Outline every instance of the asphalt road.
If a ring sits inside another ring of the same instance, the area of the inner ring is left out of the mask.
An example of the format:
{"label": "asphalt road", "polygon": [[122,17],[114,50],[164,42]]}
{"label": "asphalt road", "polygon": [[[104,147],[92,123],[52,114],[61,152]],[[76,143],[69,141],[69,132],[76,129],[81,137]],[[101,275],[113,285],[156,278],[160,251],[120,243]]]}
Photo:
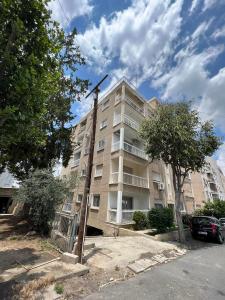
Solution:
{"label": "asphalt road", "polygon": [[98,300],[102,299],[107,300],[115,299],[120,300],[133,300],[146,299],[159,300],[157,299],[176,300],[178,299],[183,300],[189,299],[196,300],[201,299],[208,300],[225,300],[225,245],[219,245],[209,244],[209,247],[190,251],[185,255],[177,259],[166,264],[160,265],[125,282],[104,288],[101,292],[88,296],[85,300]]}

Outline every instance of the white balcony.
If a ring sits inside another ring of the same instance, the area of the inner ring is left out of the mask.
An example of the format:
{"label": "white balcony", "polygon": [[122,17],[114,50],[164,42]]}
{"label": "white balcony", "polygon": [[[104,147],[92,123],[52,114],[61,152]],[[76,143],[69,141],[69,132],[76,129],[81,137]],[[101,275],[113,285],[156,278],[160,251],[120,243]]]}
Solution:
{"label": "white balcony", "polygon": [[143,150],[128,143],[124,142],[123,145],[124,151],[128,152],[143,159],[148,160],[148,156],[146,154],[144,150],[143,152]]}
{"label": "white balcony", "polygon": [[[148,160],[148,154],[147,156],[144,150],[143,152],[143,150],[128,143],[124,142],[123,145],[123,150],[129,153],[141,158],[145,160]],[[111,150],[112,152],[117,151],[120,149],[120,143],[119,141],[117,142],[112,144],[112,148]]]}
{"label": "white balcony", "polygon": [[133,100],[127,96],[125,98],[125,102],[128,104],[135,110],[143,115],[144,115],[144,109],[139,106],[136,104],[135,104]]}
{"label": "white balcony", "polygon": [[[131,174],[127,173],[123,173],[123,184],[125,184],[140,187],[144,188],[148,188],[149,187],[148,180],[147,178],[141,177]],[[119,176],[119,172],[114,172],[111,174],[110,183],[111,184],[117,184],[118,182]]]}
{"label": "white balcony", "polygon": [[148,183],[148,179],[146,178],[141,177],[137,176],[127,173],[123,173],[123,183],[126,184],[130,185],[144,188],[148,188],[149,187]]}
{"label": "white balcony", "polygon": [[125,114],[123,116],[123,120],[125,124],[126,124],[132,128],[138,131],[140,126],[140,124],[130,117]]}

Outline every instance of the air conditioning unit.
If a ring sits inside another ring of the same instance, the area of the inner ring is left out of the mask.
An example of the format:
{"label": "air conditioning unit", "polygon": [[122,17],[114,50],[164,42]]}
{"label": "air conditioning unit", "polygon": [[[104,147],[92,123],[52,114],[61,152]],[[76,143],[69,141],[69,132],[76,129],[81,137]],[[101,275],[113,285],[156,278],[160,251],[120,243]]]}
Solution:
{"label": "air conditioning unit", "polygon": [[160,182],[159,184],[158,182],[158,189],[160,190],[164,190],[165,188],[164,183]]}

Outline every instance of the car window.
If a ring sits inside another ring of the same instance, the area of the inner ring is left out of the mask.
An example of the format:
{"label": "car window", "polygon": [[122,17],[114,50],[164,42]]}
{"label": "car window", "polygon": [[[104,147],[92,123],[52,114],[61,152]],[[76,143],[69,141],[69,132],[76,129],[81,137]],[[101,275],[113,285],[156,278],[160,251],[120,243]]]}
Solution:
{"label": "car window", "polygon": [[210,223],[210,219],[208,218],[193,218],[193,221],[192,219],[193,224],[194,224],[209,225]]}

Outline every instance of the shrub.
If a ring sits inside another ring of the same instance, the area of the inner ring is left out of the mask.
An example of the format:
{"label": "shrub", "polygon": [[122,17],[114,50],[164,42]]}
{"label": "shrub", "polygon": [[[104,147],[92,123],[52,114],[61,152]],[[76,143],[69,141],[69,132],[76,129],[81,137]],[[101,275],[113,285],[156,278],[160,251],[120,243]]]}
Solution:
{"label": "shrub", "polygon": [[136,230],[142,230],[146,228],[147,226],[147,218],[145,214],[143,212],[139,211],[135,211],[133,215],[133,221],[135,221],[134,228]]}
{"label": "shrub", "polygon": [[57,208],[63,201],[68,195],[69,191],[68,183],[64,180],[60,180],[59,178],[55,178],[51,172],[47,170],[37,170],[31,173],[27,179],[23,181],[16,195],[15,196],[16,200],[20,201],[24,203],[29,206],[28,219],[32,225],[33,229],[42,234],[47,234],[51,228],[51,226],[55,216],[55,212]]}
{"label": "shrub", "polygon": [[64,290],[64,286],[60,283],[56,283],[54,287],[55,292],[58,294],[63,294]]}
{"label": "shrub", "polygon": [[212,202],[207,202],[203,208],[196,210],[194,214],[197,216],[203,216],[201,215],[209,216],[213,216],[219,219],[220,218],[225,217],[225,201],[217,199]]}
{"label": "shrub", "polygon": [[166,207],[162,208],[152,208],[148,213],[148,219],[150,227],[156,229],[158,233],[163,233],[167,231],[167,229],[172,228],[174,224],[174,216],[173,211],[171,208],[167,208]]}

